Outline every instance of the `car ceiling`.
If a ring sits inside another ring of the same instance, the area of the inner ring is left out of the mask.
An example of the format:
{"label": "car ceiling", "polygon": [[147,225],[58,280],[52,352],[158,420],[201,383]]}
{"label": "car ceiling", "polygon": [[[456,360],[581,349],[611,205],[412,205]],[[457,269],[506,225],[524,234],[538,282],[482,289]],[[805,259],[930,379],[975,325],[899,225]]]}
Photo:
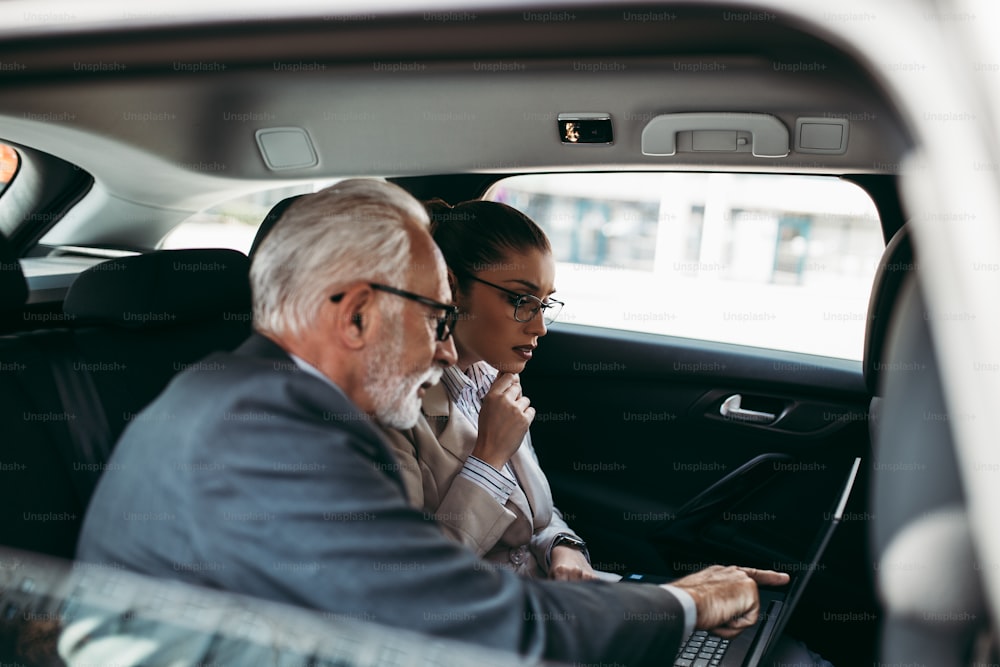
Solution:
{"label": "car ceiling", "polygon": [[[909,144],[900,122],[872,79],[840,50],[782,17],[750,22],[722,19],[747,7],[670,5],[669,18],[646,22],[622,22],[624,7],[575,9],[570,21],[526,21],[524,10],[487,11],[466,22],[439,22],[417,13],[351,20],[242,21],[208,26],[117,30],[110,28],[53,37],[13,36],[0,43],[0,61],[21,65],[4,73],[6,91],[0,100],[0,139],[51,152],[91,172],[112,196],[148,206],[196,210],[217,201],[219,193],[257,188],[274,179],[311,180],[344,175],[413,175],[456,172],[626,168],[717,169],[845,173],[893,173]],[[748,154],[682,153],[669,157],[643,156],[639,144],[642,128],[655,115],[693,111],[773,113],[790,129],[801,115],[851,118],[849,150],[843,155],[790,154],[784,158],[756,158]],[[274,172],[265,165],[255,140],[256,129],[291,126],[306,130],[320,159],[315,167]],[[607,146],[560,144],[555,117],[560,112],[607,112],[614,121],[615,142]],[[812,66],[813,71],[790,71],[795,63]],[[556,6],[549,15],[569,12]]]}

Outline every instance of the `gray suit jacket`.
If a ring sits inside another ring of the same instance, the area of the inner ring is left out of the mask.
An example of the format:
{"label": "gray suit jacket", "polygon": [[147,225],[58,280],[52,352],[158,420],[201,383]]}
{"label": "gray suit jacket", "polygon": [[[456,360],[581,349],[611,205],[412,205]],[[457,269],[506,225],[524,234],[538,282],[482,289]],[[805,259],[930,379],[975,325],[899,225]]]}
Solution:
{"label": "gray suit jacket", "polygon": [[501,505],[480,486],[459,475],[476,442],[477,430],[450,399],[442,383],[427,389],[422,402],[422,415],[415,427],[402,431],[386,428],[385,433],[394,449],[409,498],[414,505],[434,515],[446,534],[469,547],[485,558],[503,565],[523,575],[545,577],[547,555],[555,538],[561,534],[575,535],[554,506],[550,487],[531,446],[529,436],[509,461],[519,483],[505,505]]}
{"label": "gray suit jacket", "polygon": [[434,522],[409,505],[393,452],[369,419],[332,385],[299,370],[284,350],[257,334],[232,353],[213,355],[177,376],[165,391],[128,426],[117,446],[88,509],[78,549],[78,558],[330,612],[518,652],[525,656],[572,662],[662,663],[674,657],[683,627],[681,606],[671,594],[654,586],[525,580],[508,571],[484,568],[474,553],[446,538]]}

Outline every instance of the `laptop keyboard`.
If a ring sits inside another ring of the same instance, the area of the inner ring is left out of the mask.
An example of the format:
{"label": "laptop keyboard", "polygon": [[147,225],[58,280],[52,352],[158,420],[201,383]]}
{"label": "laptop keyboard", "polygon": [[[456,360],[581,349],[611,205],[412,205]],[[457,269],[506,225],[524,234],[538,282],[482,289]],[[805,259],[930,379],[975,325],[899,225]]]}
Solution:
{"label": "laptop keyboard", "polygon": [[730,644],[730,640],[721,638],[702,630],[696,630],[682,646],[673,667],[718,667],[721,663],[722,658]]}

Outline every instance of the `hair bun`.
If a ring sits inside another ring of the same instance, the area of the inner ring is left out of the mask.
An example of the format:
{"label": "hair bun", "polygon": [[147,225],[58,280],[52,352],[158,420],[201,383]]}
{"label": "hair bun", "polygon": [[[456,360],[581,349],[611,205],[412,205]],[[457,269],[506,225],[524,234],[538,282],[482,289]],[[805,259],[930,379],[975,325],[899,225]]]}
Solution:
{"label": "hair bun", "polygon": [[424,207],[432,221],[436,215],[453,210],[454,207],[441,198],[435,198],[423,202]]}

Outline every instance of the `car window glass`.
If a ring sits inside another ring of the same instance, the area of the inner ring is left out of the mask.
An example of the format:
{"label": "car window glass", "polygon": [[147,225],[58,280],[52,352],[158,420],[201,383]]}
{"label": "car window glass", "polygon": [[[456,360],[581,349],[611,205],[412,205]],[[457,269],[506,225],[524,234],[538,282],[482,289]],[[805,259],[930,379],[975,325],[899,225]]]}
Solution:
{"label": "car window glass", "polygon": [[257,192],[227,201],[194,215],[175,227],[163,238],[158,247],[162,249],[195,248],[229,248],[248,253],[251,247],[258,228],[271,208],[282,199],[296,195],[315,192],[341,180],[336,179],[319,182],[288,186]]}
{"label": "car window glass", "polygon": [[884,247],[875,204],[859,186],[833,177],[723,173],[613,173],[601,174],[545,174],[517,176],[501,180],[490,189],[485,198],[510,204],[536,220],[549,236],[558,266],[556,285],[565,304],[560,321],[861,360],[867,305],[875,269]]}

